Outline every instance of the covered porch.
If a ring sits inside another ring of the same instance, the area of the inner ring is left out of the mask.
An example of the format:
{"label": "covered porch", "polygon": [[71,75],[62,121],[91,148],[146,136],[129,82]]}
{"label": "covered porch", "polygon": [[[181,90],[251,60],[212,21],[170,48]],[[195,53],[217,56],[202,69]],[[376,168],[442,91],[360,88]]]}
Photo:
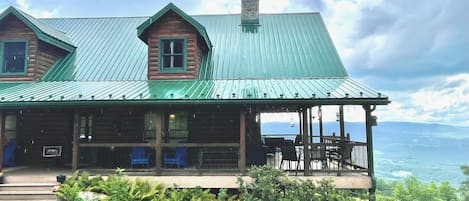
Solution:
{"label": "covered porch", "polygon": [[[366,138],[362,141],[353,140],[349,134],[345,133],[344,122],[343,105],[339,106],[339,116],[340,132],[328,134],[323,133],[322,117],[317,119],[319,133],[313,133],[313,108],[318,109],[322,106],[286,105],[202,105],[198,107],[181,106],[163,107],[111,107],[53,108],[44,109],[32,108],[2,110],[2,126],[5,136],[4,156],[8,151],[16,166],[62,168],[74,170],[85,170],[98,173],[108,173],[117,168],[125,168],[130,174],[141,175],[179,175],[183,176],[206,175],[244,175],[249,167],[255,165],[270,165],[288,172],[293,176],[370,176],[372,171],[371,128],[375,120],[371,115],[373,108],[367,105],[363,106],[366,116]],[[261,131],[261,113],[293,112],[299,116],[298,133],[284,136],[269,136]],[[16,143],[12,153],[9,147],[12,143]],[[3,166],[13,166],[7,163]]]}

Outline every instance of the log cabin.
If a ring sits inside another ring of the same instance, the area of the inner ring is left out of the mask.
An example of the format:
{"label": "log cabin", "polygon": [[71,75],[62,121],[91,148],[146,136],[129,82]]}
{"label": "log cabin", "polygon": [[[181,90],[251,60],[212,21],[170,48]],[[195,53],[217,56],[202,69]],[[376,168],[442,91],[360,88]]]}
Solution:
{"label": "log cabin", "polygon": [[[38,19],[14,7],[7,8],[0,15],[0,143],[0,170],[5,166],[57,167],[75,170],[124,168],[154,176],[221,175],[244,175],[250,166],[269,164],[286,160],[295,164],[297,168],[289,168],[289,172],[303,178],[312,179],[328,176],[342,182],[344,188],[362,188],[374,190],[372,127],[376,120],[372,113],[377,106],[390,104],[389,97],[349,78],[319,13],[259,14],[258,0],[242,0],[242,14],[204,15],[189,15],[171,3],[148,17],[47,18]],[[301,118],[300,131],[295,143],[285,140],[265,139],[261,137],[259,114],[265,112],[297,112]],[[312,136],[312,109],[331,105],[340,107],[340,135],[326,136],[321,130],[318,136]],[[343,106],[361,106],[365,112],[366,141],[362,142],[351,141],[344,131]],[[294,147],[293,159],[287,157],[287,147]]]}

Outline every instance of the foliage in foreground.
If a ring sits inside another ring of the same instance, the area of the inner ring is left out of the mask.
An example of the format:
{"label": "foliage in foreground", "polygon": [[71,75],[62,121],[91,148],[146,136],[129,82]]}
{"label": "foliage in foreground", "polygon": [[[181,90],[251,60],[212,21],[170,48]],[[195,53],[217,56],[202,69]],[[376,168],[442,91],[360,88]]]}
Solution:
{"label": "foliage in foreground", "polygon": [[460,200],[457,193],[457,189],[453,187],[446,181],[439,184],[439,185],[434,182],[427,184],[422,183],[418,181],[415,177],[408,177],[403,181],[399,182],[397,181],[391,182],[387,182],[381,179],[378,180],[377,185],[377,190],[376,195],[377,201],[397,201],[395,200],[404,201],[458,201]]}
{"label": "foliage in foreground", "polygon": [[469,201],[469,165],[463,165],[461,168],[461,169],[463,173],[466,177],[466,180],[462,182],[460,188],[461,196],[464,201]]}
{"label": "foliage in foreground", "polygon": [[135,181],[131,181],[122,173],[122,169],[118,169],[116,174],[110,175],[105,180],[100,176],[92,177],[91,178],[87,172],[83,172],[79,176],[79,172],[75,172],[71,178],[67,179],[65,183],[61,185],[56,194],[60,200],[69,201],[92,201],[96,200],[113,201],[125,201],[129,200],[138,201],[178,201],[182,200],[195,201],[214,201],[218,200],[216,195],[211,193],[207,190],[203,190],[199,188],[191,189],[178,189],[174,188],[168,189],[159,184],[151,184],[147,181],[143,181],[137,178]]}
{"label": "foliage in foreground", "polygon": [[[110,175],[105,180],[100,176],[90,177],[88,173],[84,172],[79,175],[77,171],[58,189],[57,196],[60,200],[71,201],[86,201],[97,200],[122,201],[126,200],[145,201],[178,201],[182,200],[193,201],[233,201],[237,200],[256,201],[277,201],[289,200],[298,201],[302,200],[319,201],[340,201],[367,200],[367,193],[363,191],[339,190],[334,188],[330,181],[324,180],[315,185],[309,181],[301,181],[289,179],[285,172],[267,166],[252,168],[248,174],[252,179],[251,183],[240,178],[238,180],[240,187],[238,195],[229,195],[227,190],[221,189],[217,195],[201,188],[189,189],[166,188],[159,184],[150,183],[138,179],[131,181],[118,169],[116,174]],[[469,201],[469,166],[463,166],[462,169],[467,178],[461,185],[459,191],[462,195],[458,198],[458,191],[447,182],[438,184],[434,182],[427,184],[419,182],[415,177],[409,177],[402,181],[387,182],[382,179],[378,180],[376,196],[376,201],[461,201]]]}
{"label": "foliage in foreground", "polygon": [[240,187],[240,196],[241,200],[252,201],[288,201],[292,200],[294,201],[307,200],[316,201],[314,200],[323,201],[343,201],[356,200],[355,196],[351,194],[351,191],[341,190],[335,189],[331,183],[331,181],[326,180],[320,181],[318,185],[314,185],[311,181],[295,181],[288,178],[285,172],[271,167],[257,167],[251,169],[248,175],[253,178],[253,182],[247,183],[241,179],[239,179]]}
{"label": "foliage in foreground", "polygon": [[143,201],[217,201],[243,200],[250,201],[276,201],[289,200],[298,201],[302,200],[321,201],[343,201],[356,200],[351,191],[341,190],[337,190],[332,186],[330,181],[322,181],[315,185],[309,181],[294,181],[288,178],[285,172],[269,167],[260,167],[251,169],[248,175],[253,178],[252,182],[247,182],[239,177],[240,191],[239,195],[229,195],[226,190],[221,189],[218,194],[213,194],[208,190],[204,190],[200,188],[188,189],[166,188],[159,184],[151,184],[146,181],[139,180],[131,181],[119,169],[115,175],[109,175],[106,180],[100,176],[90,177],[88,173],[82,171],[81,175],[77,172],[60,187],[56,195],[59,199],[67,201],[80,201],[97,200],[122,201],[126,200]]}

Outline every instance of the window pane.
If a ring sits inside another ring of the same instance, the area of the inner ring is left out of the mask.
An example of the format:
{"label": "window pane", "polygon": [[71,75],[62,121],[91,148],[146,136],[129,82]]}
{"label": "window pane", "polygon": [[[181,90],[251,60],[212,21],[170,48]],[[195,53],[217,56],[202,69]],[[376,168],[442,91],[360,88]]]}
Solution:
{"label": "window pane", "polygon": [[183,41],[185,40],[180,40],[181,39],[177,40],[174,40],[174,52],[172,53],[179,53],[179,54],[183,53]]}
{"label": "window pane", "polygon": [[26,47],[26,42],[5,42],[4,45],[4,53],[3,68],[3,72],[12,73],[24,72],[25,70],[25,61],[26,51],[25,53]]}
{"label": "window pane", "polygon": [[172,41],[170,40],[163,40],[163,50],[165,51],[162,51],[166,54],[171,54],[171,47]]}
{"label": "window pane", "polygon": [[162,61],[163,66],[161,67],[166,68],[170,68],[171,66],[171,60],[172,56],[163,56],[163,63]]}
{"label": "window pane", "polygon": [[178,56],[173,56],[174,58],[174,66],[172,67],[178,67],[182,68],[183,66],[183,56],[181,55],[176,55]]}
{"label": "window pane", "polygon": [[145,113],[144,124],[144,139],[151,139],[155,138],[156,132],[156,121],[155,123],[156,117],[156,113],[147,113],[146,115]]}
{"label": "window pane", "polygon": [[6,115],[5,118],[5,127],[4,127],[6,131],[15,131],[16,129],[16,116],[12,115]]}
{"label": "window pane", "polygon": [[175,113],[170,113],[168,116],[168,127],[170,142],[172,138],[176,141],[187,140],[188,134],[188,126],[187,122],[188,116],[187,112],[173,112]]}

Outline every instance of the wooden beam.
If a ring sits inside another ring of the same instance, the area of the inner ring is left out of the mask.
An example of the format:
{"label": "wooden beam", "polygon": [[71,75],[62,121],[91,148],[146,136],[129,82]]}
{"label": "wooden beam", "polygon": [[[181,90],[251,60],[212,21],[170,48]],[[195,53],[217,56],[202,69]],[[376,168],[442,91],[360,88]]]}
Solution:
{"label": "wooden beam", "polygon": [[4,129],[4,120],[3,111],[0,110],[0,173],[2,173],[3,167],[3,154],[4,144],[5,144],[4,140],[6,140],[3,133]]}
{"label": "wooden beam", "polygon": [[371,179],[371,188],[369,188],[369,200],[371,201],[375,201],[376,179],[374,175],[374,168],[373,147],[372,126],[372,117],[371,113],[374,111],[376,107],[371,108],[371,106],[369,105],[364,105],[363,107],[365,111],[365,115],[366,121],[365,120],[366,128],[366,135],[367,151],[368,175]]}
{"label": "wooden beam", "polygon": [[369,105],[365,105],[367,106],[364,106],[365,111],[366,125],[366,137],[367,151],[368,175],[373,177],[374,175],[373,147],[372,128],[371,116],[372,110]]}
{"label": "wooden beam", "polygon": [[245,173],[246,171],[246,115],[244,111],[241,111],[240,114],[240,134],[239,153],[239,157],[238,166],[241,173]]}
{"label": "wooden beam", "polygon": [[80,130],[80,119],[79,112],[78,110],[74,110],[74,114],[73,121],[74,119],[73,128],[73,137],[72,156],[72,171],[76,171],[78,168],[79,152]]}
{"label": "wooden beam", "polygon": [[341,139],[345,139],[345,134],[344,117],[344,112],[343,105],[340,105],[339,108],[339,115],[340,131],[340,135]]}
{"label": "wooden beam", "polygon": [[152,147],[156,146],[152,143],[85,143],[83,144],[79,144],[79,147],[106,147],[104,148],[111,147]]}
{"label": "wooden beam", "polygon": [[178,147],[240,147],[240,143],[162,143],[161,146],[164,147],[169,147],[173,148]]}
{"label": "wooden beam", "polygon": [[322,112],[321,106],[319,106],[318,111],[319,128],[320,139],[320,143],[324,143],[324,141],[323,137],[324,137],[323,133],[323,129]]}
{"label": "wooden beam", "polygon": [[161,112],[156,112],[156,117],[155,121],[156,127],[156,134],[155,132],[156,137],[155,144],[155,165],[156,173],[157,175],[161,175],[162,163],[162,145],[161,147],[162,141],[163,121],[163,113]]}
{"label": "wooden beam", "polygon": [[310,140],[309,138],[309,143],[313,143],[313,133],[314,135],[313,130],[312,114],[312,107],[311,107],[309,108],[308,109],[308,118],[309,130]]}
{"label": "wooden beam", "polygon": [[305,176],[309,176],[311,174],[309,170],[310,158],[309,146],[308,139],[308,120],[307,122],[308,116],[306,108],[304,108],[301,114],[303,123],[302,125],[303,143],[303,147],[304,165],[304,174]]}

